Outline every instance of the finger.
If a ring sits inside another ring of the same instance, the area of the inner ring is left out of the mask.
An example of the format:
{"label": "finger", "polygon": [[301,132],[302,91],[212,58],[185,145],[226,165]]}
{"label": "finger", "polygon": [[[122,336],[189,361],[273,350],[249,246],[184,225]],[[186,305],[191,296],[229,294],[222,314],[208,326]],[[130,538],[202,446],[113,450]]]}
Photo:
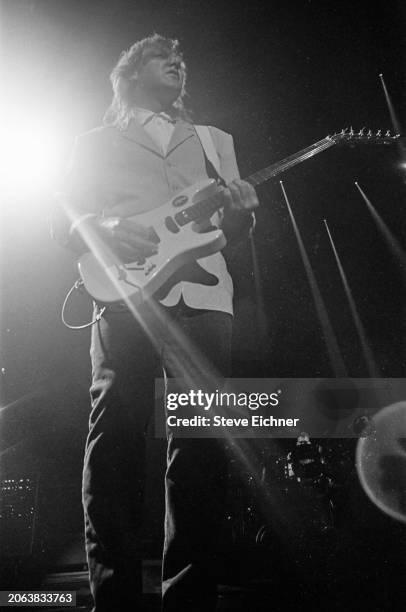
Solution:
{"label": "finger", "polygon": [[259,206],[259,201],[256,192],[254,188],[249,182],[243,181],[242,190],[243,188],[245,207],[248,211]]}
{"label": "finger", "polygon": [[118,224],[117,228],[135,234],[140,237],[146,240],[150,239],[151,233],[151,229],[143,225],[129,219],[121,219]]}
{"label": "finger", "polygon": [[233,196],[234,207],[240,210],[244,210],[248,211],[258,206],[259,202],[255,191],[251,184],[246,181],[240,180],[234,180],[229,186],[232,192]]}
{"label": "finger", "polygon": [[140,252],[124,242],[118,241],[111,238],[107,241],[107,246],[118,258],[122,263],[127,263],[137,261],[140,257]]}
{"label": "finger", "polygon": [[243,186],[240,181],[234,181],[228,185],[231,194],[232,200],[232,204],[231,208],[235,210],[243,210],[245,207],[245,203],[244,199],[245,195]]}
{"label": "finger", "polygon": [[131,232],[121,229],[118,225],[113,231],[113,239],[123,242],[136,249],[144,250],[149,253],[157,252],[157,248],[156,244],[151,241]]}
{"label": "finger", "polygon": [[114,250],[123,263],[136,262],[141,256],[139,251],[122,242],[117,244]]}
{"label": "finger", "polygon": [[222,200],[223,205],[226,209],[231,208],[232,208],[233,204],[233,197],[229,188],[221,188],[220,191],[220,196]]}
{"label": "finger", "polygon": [[139,251],[145,255],[150,255],[154,254],[158,252],[158,248],[156,244],[148,240],[145,240],[139,237],[136,241],[132,240],[130,241],[125,241],[135,249]]}
{"label": "finger", "polygon": [[241,184],[235,181],[229,185],[229,186],[233,200],[233,204],[237,207],[241,207],[244,197],[244,193]]}
{"label": "finger", "polygon": [[110,245],[112,249],[118,256],[122,261],[126,263],[130,262],[134,262],[141,259],[144,259],[156,253],[152,249],[144,247],[138,248],[121,241]]}

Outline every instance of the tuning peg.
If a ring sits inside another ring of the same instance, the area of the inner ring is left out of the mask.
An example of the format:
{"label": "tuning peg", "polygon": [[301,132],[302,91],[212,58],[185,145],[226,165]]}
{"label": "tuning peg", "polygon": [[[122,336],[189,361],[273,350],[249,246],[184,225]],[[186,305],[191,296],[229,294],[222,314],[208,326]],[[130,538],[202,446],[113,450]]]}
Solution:
{"label": "tuning peg", "polygon": [[372,137],[373,136],[372,131],[370,128],[367,133],[368,138],[369,137]]}
{"label": "tuning peg", "polygon": [[351,137],[352,136],[354,135],[354,132],[352,127],[351,125],[349,133]]}
{"label": "tuning peg", "polygon": [[381,137],[382,133],[382,130],[378,129],[380,130],[377,130],[376,136],[379,137]]}
{"label": "tuning peg", "polygon": [[359,136],[363,136],[364,134],[364,132],[366,128],[364,127],[361,129],[360,130],[358,134]]}
{"label": "tuning peg", "polygon": [[341,135],[345,135],[347,131],[348,128],[343,128],[341,131]]}
{"label": "tuning peg", "polygon": [[385,137],[391,137],[391,135],[390,130],[387,130],[385,134]]}

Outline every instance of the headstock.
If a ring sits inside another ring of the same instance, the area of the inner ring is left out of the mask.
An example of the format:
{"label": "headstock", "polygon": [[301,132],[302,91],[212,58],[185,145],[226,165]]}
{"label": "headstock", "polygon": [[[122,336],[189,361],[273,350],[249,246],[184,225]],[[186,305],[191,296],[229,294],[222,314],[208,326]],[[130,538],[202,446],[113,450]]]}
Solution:
{"label": "headstock", "polygon": [[335,144],[348,144],[354,146],[360,144],[381,144],[388,145],[394,143],[400,138],[400,134],[396,134],[392,135],[388,129],[384,134],[382,130],[378,130],[374,133],[371,129],[362,128],[359,132],[355,132],[352,127],[344,129],[340,132],[326,137],[330,140],[334,141]]}

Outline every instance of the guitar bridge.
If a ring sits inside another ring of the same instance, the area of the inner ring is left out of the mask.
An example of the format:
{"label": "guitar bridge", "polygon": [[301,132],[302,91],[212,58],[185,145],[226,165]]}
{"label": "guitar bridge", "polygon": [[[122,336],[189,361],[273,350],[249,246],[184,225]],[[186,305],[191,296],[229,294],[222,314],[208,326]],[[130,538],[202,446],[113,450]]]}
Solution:
{"label": "guitar bridge", "polygon": [[151,262],[147,263],[145,259],[143,263],[139,262],[139,264],[130,267],[128,266],[125,267],[125,270],[132,271],[143,271],[146,277],[147,276],[148,276],[156,266],[156,264]]}

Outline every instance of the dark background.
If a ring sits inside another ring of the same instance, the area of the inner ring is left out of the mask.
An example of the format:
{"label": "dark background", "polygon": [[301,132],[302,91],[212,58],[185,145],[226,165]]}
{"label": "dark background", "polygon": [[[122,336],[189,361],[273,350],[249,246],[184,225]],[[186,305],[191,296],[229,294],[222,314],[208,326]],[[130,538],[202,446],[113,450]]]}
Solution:
{"label": "dark background", "polygon": [[[5,94],[17,107],[55,111],[65,132],[57,155],[62,167],[75,135],[98,125],[111,97],[108,75],[122,50],[153,31],[181,39],[188,67],[188,101],[197,122],[207,122],[233,134],[243,177],[345,127],[393,129],[379,76],[382,72],[400,122],[404,121],[405,96],[404,83],[406,10],[402,2],[271,2],[257,1],[135,1],[5,0],[1,3]],[[53,489],[66,491],[60,506],[76,508],[72,526],[80,523],[77,492],[88,412],[88,333],[65,330],[59,318],[63,298],[77,276],[73,259],[52,243],[47,232],[46,213],[53,199],[37,196],[3,198],[1,353],[2,380],[1,457],[3,474],[39,474],[44,487],[41,503],[52,516]],[[290,171],[282,177],[350,376],[369,376],[322,219],[327,218],[380,374],[385,377],[405,376],[404,264],[393,255],[353,183],[357,179],[396,239],[404,243],[406,176],[400,147],[333,148]],[[233,264],[236,278],[235,376],[314,377],[333,376],[306,275],[278,180],[262,188],[255,241],[262,284],[265,323],[258,320],[250,248],[242,246]],[[69,314],[79,323],[91,317],[90,302],[84,296],[73,303]]]}

